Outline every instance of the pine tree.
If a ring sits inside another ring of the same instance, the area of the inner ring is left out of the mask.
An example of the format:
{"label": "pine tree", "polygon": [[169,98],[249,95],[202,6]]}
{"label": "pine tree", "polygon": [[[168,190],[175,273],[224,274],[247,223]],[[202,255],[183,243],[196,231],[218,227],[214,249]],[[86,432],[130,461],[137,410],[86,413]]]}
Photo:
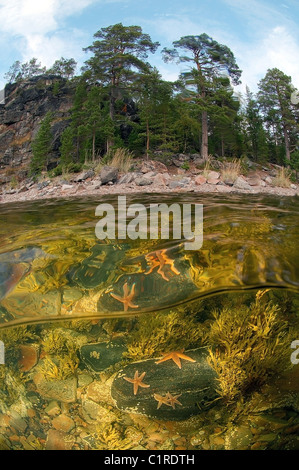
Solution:
{"label": "pine tree", "polygon": [[30,173],[34,175],[39,173],[47,167],[48,163],[49,156],[51,149],[52,138],[51,129],[51,123],[53,119],[53,114],[50,112],[48,112],[43,120],[34,140],[32,144],[33,157],[32,157],[30,165]]}
{"label": "pine tree", "polygon": [[[92,81],[101,83],[106,89],[109,101],[109,109],[110,119],[115,125],[116,101],[122,97],[131,88],[138,77],[149,70],[149,65],[145,60],[148,56],[149,52],[154,53],[158,47],[159,43],[152,41],[149,35],[143,33],[141,27],[137,26],[130,26],[126,27],[119,23],[100,30],[94,35],[95,40],[92,45],[83,50],[92,52],[93,56],[86,61],[84,70],[88,72]],[[113,143],[113,139],[108,144],[108,150]]]}
{"label": "pine tree", "polygon": [[[297,126],[294,107],[291,101],[291,97],[295,87],[291,84],[291,78],[278,69],[274,68],[268,70],[266,75],[259,83],[258,101],[263,112],[265,122],[269,131],[273,138],[276,147],[283,142],[285,151],[285,159],[290,162],[291,154],[292,140],[296,142],[298,137],[298,124]],[[297,131],[293,132],[294,127]]]}
{"label": "pine tree", "polygon": [[258,103],[253,94],[247,86],[246,91],[246,106],[245,111],[243,116],[244,130],[244,135],[246,136],[246,140],[247,150],[250,156],[252,156],[253,160],[257,162],[267,160],[268,156],[268,148],[267,135],[263,125],[263,120],[260,111]]}
{"label": "pine tree", "polygon": [[[173,42],[174,49],[170,49],[164,48],[163,53],[165,61],[175,60],[179,62],[190,64],[190,69],[180,75],[185,82],[186,87],[189,91],[189,101],[193,100],[199,107],[201,114],[202,136],[201,149],[201,153],[204,159],[208,157],[208,118],[209,98],[213,89],[213,80],[225,74],[230,77],[231,81],[236,85],[240,83],[241,71],[237,65],[233,54],[227,46],[220,44],[204,33],[198,36],[186,36],[177,41]],[[178,49],[183,50],[183,55],[179,54]]]}
{"label": "pine tree", "polygon": [[157,70],[153,69],[150,73],[144,74],[138,79],[138,91],[136,94],[136,99],[139,109],[139,118],[138,133],[145,143],[145,152],[148,159],[150,150],[153,150],[153,147],[167,149],[171,150],[171,140],[170,123],[171,119],[170,115],[171,111],[172,90],[172,86],[169,82],[163,81]]}
{"label": "pine tree", "polygon": [[68,165],[74,161],[75,146],[74,145],[74,131],[72,126],[70,124],[64,131],[61,136],[61,145],[60,149],[61,157],[61,163],[64,167]]}
{"label": "pine tree", "polygon": [[60,59],[55,61],[53,65],[47,72],[53,74],[58,75],[67,79],[68,80],[74,76],[77,64],[77,63],[74,58],[68,59],[63,58],[65,57],[61,57]]}

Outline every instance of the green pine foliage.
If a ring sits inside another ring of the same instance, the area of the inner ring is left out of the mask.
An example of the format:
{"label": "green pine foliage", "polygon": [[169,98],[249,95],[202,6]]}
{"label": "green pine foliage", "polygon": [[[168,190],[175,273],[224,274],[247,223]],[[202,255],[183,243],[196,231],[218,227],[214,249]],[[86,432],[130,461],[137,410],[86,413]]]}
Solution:
{"label": "green pine foliage", "polygon": [[46,169],[48,163],[51,150],[52,137],[51,130],[51,123],[53,119],[53,113],[48,112],[43,120],[35,138],[32,143],[32,152],[33,154],[30,165],[30,173],[33,175],[39,174],[42,171]]}

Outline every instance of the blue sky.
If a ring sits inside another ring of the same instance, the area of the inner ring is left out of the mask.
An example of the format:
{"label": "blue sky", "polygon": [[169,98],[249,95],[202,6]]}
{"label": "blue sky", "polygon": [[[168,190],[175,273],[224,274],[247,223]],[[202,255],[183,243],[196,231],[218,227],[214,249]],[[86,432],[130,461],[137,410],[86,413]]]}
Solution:
{"label": "blue sky", "polygon": [[153,40],[161,42],[161,47],[154,55],[149,57],[149,62],[158,67],[164,79],[175,80],[180,72],[180,66],[163,63],[160,52],[163,47],[170,46],[174,40],[186,35],[197,35],[205,32],[221,43],[230,47],[236,58],[239,67],[243,70],[241,92],[247,84],[252,91],[256,91],[257,83],[266,73],[268,68],[276,67],[292,77],[294,85],[299,89],[299,4],[298,0],[128,0],[0,0],[0,90],[5,85],[4,75],[15,60],[27,61],[36,56],[44,66],[50,67],[54,61],[62,56],[66,58],[75,57],[80,67],[88,57],[81,49],[93,43],[93,34],[101,28],[120,22],[126,25],[140,25],[145,33],[149,34]]}

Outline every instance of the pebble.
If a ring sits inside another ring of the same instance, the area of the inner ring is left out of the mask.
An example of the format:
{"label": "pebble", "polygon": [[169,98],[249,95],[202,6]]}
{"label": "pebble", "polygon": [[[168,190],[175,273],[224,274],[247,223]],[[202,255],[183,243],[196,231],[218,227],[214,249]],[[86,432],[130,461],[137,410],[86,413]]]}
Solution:
{"label": "pebble", "polygon": [[75,426],[74,420],[64,414],[60,414],[59,416],[53,419],[52,423],[53,427],[59,431],[70,432]]}
{"label": "pebble", "polygon": [[45,409],[45,412],[50,416],[54,416],[59,414],[61,410],[59,405],[57,401],[53,400],[54,401],[51,401]]}
{"label": "pebble", "polygon": [[54,429],[50,429],[48,432],[45,448],[47,450],[69,450],[72,448],[73,444],[73,440],[65,433]]}
{"label": "pebble", "polygon": [[29,371],[37,364],[38,360],[38,348],[37,346],[27,345],[20,345],[19,347],[20,353],[20,357],[18,363],[20,368],[22,372],[27,372]]}

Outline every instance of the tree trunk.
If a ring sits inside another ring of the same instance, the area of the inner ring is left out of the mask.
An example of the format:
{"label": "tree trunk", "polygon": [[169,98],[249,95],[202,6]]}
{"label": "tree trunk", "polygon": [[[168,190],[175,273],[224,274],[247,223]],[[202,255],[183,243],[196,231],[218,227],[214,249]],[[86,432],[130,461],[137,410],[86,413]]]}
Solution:
{"label": "tree trunk", "polygon": [[221,137],[221,156],[224,157],[224,140],[222,134]]}
{"label": "tree trunk", "polygon": [[289,140],[286,126],[284,126],[284,136],[285,144],[286,154],[286,158],[289,162],[291,159],[290,145]]}
{"label": "tree trunk", "polygon": [[93,130],[92,145],[92,160],[94,163],[95,159],[95,135],[96,133],[94,128]]}
{"label": "tree trunk", "polygon": [[[114,123],[115,115],[115,102],[114,91],[114,87],[112,86],[110,94],[109,111],[110,117],[112,122]],[[111,137],[110,136],[107,140],[107,152],[108,154],[110,149],[114,144],[114,139]]]}
{"label": "tree trunk", "polygon": [[207,111],[203,111],[202,114],[202,134],[201,151],[201,155],[203,159],[207,160],[208,158],[208,118]]}
{"label": "tree trunk", "polygon": [[149,123],[147,119],[146,126],[147,141],[146,144],[146,154],[148,160],[149,157],[150,140],[150,138]]}

